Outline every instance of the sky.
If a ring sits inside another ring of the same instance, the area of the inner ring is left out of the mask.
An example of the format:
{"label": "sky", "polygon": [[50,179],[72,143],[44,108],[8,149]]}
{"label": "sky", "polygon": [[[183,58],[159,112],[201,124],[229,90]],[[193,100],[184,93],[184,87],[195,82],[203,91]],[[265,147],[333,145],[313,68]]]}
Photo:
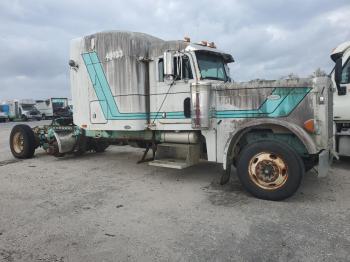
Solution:
{"label": "sky", "polygon": [[69,43],[71,39],[101,31],[112,30],[122,30],[147,33],[166,40],[176,40],[188,35],[194,43],[203,40],[214,41],[219,49],[232,54],[236,61],[231,67],[231,77],[236,81],[246,81],[254,79],[275,79],[292,73],[301,76],[308,76],[318,68],[330,73],[333,66],[329,56],[332,49],[341,43],[350,40],[350,0],[234,0],[230,1],[216,0],[185,1],[135,0],[122,1],[102,0],[62,0],[58,1],[44,0],[1,0],[0,5],[0,100],[29,98],[70,97],[69,76]]}

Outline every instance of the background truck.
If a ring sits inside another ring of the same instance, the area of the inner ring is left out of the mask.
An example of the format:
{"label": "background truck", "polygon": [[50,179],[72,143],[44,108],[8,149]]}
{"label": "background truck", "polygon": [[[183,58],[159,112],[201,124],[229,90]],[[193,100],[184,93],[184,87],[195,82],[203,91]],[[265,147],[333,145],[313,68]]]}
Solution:
{"label": "background truck", "polygon": [[36,108],[40,111],[42,119],[52,118],[63,117],[67,117],[71,116],[71,114],[68,103],[68,99],[66,98],[48,98],[50,99],[42,100],[36,100]]}
{"label": "background truck", "polygon": [[20,100],[16,100],[6,101],[9,106],[9,116],[11,120],[18,119],[23,120],[21,121],[34,120],[41,120],[41,116],[40,112],[36,109],[35,104],[36,104],[34,100],[30,99],[24,99]]}
{"label": "background truck", "polygon": [[[98,33],[73,40],[70,49],[70,72],[72,99],[74,107],[73,120],[65,118],[55,120],[51,125],[32,128],[23,124],[13,127],[10,138],[11,151],[16,158],[31,158],[37,147],[41,147],[50,154],[60,157],[70,153],[80,155],[87,151],[103,152],[110,144],[128,144],[146,149],[139,162],[149,161],[149,165],[181,169],[194,165],[203,160],[221,163],[223,170],[221,184],[228,183],[233,165],[244,188],[259,199],[281,200],[290,196],[298,189],[305,171],[316,166],[320,177],[327,175],[332,156],[333,128],[332,102],[333,98],[332,82],[329,77],[278,80],[274,81],[253,81],[242,83],[231,83],[227,65],[235,60],[231,55],[217,49],[213,42],[191,43],[187,37],[184,41],[165,41],[147,34],[117,31]],[[150,149],[153,153],[150,159],[145,158]]]}
{"label": "background truck", "polygon": [[9,106],[6,104],[0,104],[0,122],[6,122],[10,120],[9,117]]}
{"label": "background truck", "polygon": [[350,41],[341,44],[333,50],[331,54],[331,58],[335,63],[335,67],[332,73],[332,79],[337,89],[334,95],[334,111],[335,133],[335,149],[339,155],[344,156],[350,156]]}

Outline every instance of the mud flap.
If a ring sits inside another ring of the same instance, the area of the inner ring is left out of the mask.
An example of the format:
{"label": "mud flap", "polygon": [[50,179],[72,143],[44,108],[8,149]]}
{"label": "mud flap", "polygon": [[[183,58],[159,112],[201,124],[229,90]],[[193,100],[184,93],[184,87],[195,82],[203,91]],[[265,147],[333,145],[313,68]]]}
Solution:
{"label": "mud flap", "polygon": [[230,179],[231,171],[231,166],[233,165],[229,165],[225,168],[227,169],[225,171],[224,169],[220,180],[220,184],[223,185],[228,183]]}

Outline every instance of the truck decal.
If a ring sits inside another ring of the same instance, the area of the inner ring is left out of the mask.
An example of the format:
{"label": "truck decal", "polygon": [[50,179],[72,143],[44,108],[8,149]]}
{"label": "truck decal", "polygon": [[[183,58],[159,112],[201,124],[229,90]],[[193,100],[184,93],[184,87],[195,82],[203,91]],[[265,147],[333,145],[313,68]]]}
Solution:
{"label": "truck decal", "polygon": [[297,87],[293,88],[275,88],[272,92],[270,96],[256,109],[244,110],[221,110],[213,112],[213,117],[218,118],[247,118],[270,117],[283,117],[287,116],[292,112],[311,90],[311,88],[305,87]]}
{"label": "truck decal", "polygon": [[[102,111],[106,119],[111,120],[117,120],[140,119],[146,119],[147,115],[146,113],[124,113],[120,112],[114,98],[107,80],[100,61],[96,53],[97,52],[90,52],[86,53],[83,53],[82,56],[86,67],[91,81],[97,97],[100,103]],[[172,119],[176,119],[185,118],[183,112],[167,112],[167,118]],[[162,118],[161,113],[151,112],[150,114],[151,118]]]}
{"label": "truck decal", "polygon": [[[272,92],[270,96],[266,98],[264,102],[256,109],[242,110],[213,110],[210,117],[220,119],[227,118],[240,118],[279,117],[284,117],[289,115],[305,97],[310,92],[311,88],[307,87],[296,87],[292,88],[275,88]],[[112,120],[147,119],[147,113],[124,113],[120,112],[117,105],[100,61],[96,52],[94,51],[81,54],[85,64],[85,65],[103,113],[106,120]],[[181,111],[179,112],[166,112],[166,119],[185,119],[184,113]],[[150,112],[150,118],[157,119],[163,118],[161,112]]]}

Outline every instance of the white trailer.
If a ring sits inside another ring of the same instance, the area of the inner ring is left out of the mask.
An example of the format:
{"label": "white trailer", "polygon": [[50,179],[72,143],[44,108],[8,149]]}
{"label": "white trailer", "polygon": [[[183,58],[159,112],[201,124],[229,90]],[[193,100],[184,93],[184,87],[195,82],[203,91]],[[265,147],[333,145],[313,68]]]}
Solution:
{"label": "white trailer", "polygon": [[341,44],[333,50],[331,54],[331,58],[335,63],[335,67],[332,73],[332,80],[334,81],[334,85],[337,87],[334,94],[334,106],[335,138],[335,149],[339,155],[344,156],[350,156],[350,88],[350,41]]}
{"label": "white trailer", "polygon": [[332,110],[332,83],[329,77],[267,81],[254,81],[243,83],[231,83],[228,71],[228,64],[234,61],[231,55],[217,49],[212,42],[191,43],[188,38],[183,41],[165,41],[147,34],[116,31],[98,33],[73,40],[70,49],[70,61],[71,89],[74,108],[73,118],[74,124],[63,120],[48,126],[31,128],[22,125],[14,127],[9,140],[14,157],[25,158],[31,157],[38,146],[42,147],[50,154],[57,156],[72,153],[79,155],[88,150],[103,152],[109,144],[128,144],[146,148],[145,153],[139,162],[145,162],[148,150],[153,152],[149,165],[181,169],[197,164],[201,160],[221,163],[223,168],[222,184],[228,182],[232,166],[236,167],[238,176],[244,187],[254,196],[265,199],[278,200],[291,196],[297,189],[306,170],[316,166],[320,177],[327,175],[332,156],[331,152],[333,139]]}
{"label": "white trailer", "polygon": [[42,119],[54,118],[59,117],[66,117],[70,116],[70,111],[67,98],[48,98],[50,99],[42,100],[36,100],[36,108],[40,111]]}

